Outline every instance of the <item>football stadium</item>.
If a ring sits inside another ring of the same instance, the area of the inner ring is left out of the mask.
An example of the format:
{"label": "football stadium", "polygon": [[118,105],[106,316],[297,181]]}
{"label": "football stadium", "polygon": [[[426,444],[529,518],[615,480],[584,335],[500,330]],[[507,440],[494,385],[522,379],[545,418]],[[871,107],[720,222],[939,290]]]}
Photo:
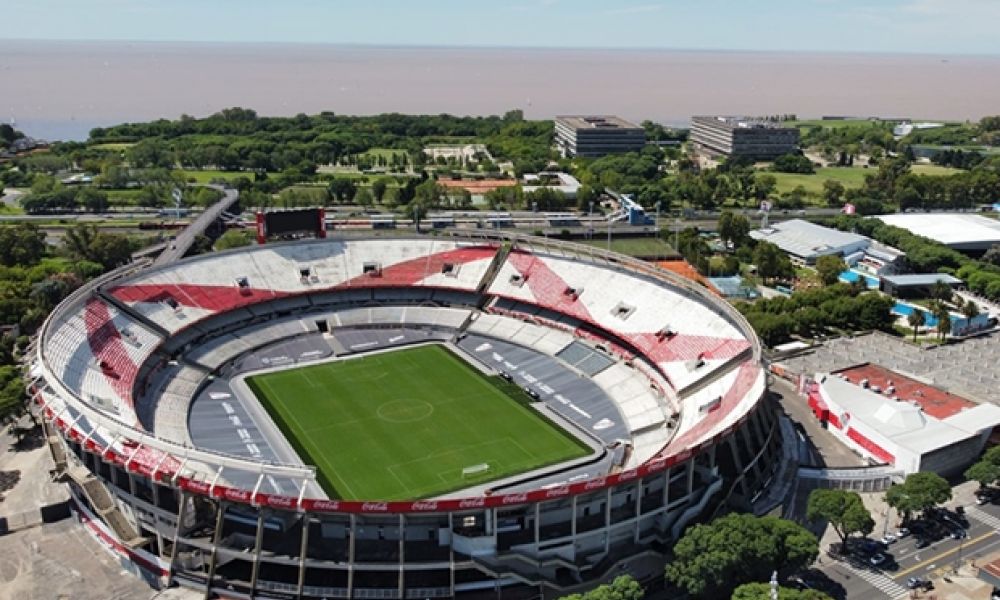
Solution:
{"label": "football stadium", "polygon": [[556,597],[626,571],[650,581],[659,576],[670,546],[687,525],[727,507],[752,511],[766,493],[782,460],[781,430],[768,400],[760,344],[741,314],[699,284],[626,256],[561,241],[491,232],[282,240],[172,261],[132,263],[82,286],[53,311],[30,348],[30,393],[42,412],[57,473],[69,483],[75,515],[125,566],[157,587],[179,585],[203,591],[206,598],[331,598]]}

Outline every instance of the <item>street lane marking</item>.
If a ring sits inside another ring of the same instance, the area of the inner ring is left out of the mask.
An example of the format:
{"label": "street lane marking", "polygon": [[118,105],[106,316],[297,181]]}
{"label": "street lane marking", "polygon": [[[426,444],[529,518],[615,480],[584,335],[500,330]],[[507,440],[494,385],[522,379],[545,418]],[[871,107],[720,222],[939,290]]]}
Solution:
{"label": "street lane marking", "polygon": [[997,534],[994,530],[977,537],[965,541],[965,543],[945,551],[935,556],[906,569],[901,570],[894,575],[895,580],[903,577],[916,570],[924,567],[944,557],[957,552],[964,547],[969,546]]}

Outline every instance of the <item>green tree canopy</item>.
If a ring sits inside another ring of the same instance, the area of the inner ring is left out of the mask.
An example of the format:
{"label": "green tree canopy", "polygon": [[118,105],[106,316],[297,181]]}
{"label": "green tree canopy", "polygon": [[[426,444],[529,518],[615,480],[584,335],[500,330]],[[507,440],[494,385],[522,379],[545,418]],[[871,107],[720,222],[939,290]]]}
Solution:
{"label": "green tree canopy", "polygon": [[847,269],[847,265],[839,255],[826,255],[818,258],[815,265],[817,271],[822,282],[826,285],[831,285],[837,282],[841,273]]}
{"label": "green tree canopy", "polygon": [[248,230],[230,229],[217,239],[213,247],[218,251],[241,247],[250,246],[253,242],[253,234]]}
{"label": "green tree canopy", "polygon": [[927,472],[916,472],[907,476],[903,484],[893,485],[886,493],[885,499],[887,503],[904,515],[904,520],[909,518],[912,513],[921,511],[931,508],[949,500],[952,496],[951,487],[946,480],[935,473]]}
{"label": "green tree canopy", "polygon": [[641,586],[635,579],[628,575],[621,575],[615,579],[609,584],[603,584],[588,592],[581,594],[574,594],[563,597],[563,600],[640,600],[644,597],[644,592]]}
{"label": "green tree canopy", "polygon": [[734,513],[717,519],[708,524],[696,525],[686,530],[674,547],[674,559],[666,568],[667,579],[693,596],[708,598],[726,598],[741,583],[769,580],[773,571],[788,573],[796,571],[812,563],[818,554],[818,542],[813,534],[796,523],[770,516],[762,517]]}
{"label": "green tree canopy", "polygon": [[[733,600],[771,600],[771,587],[769,583],[754,582],[741,585],[735,589],[731,598]],[[833,600],[828,595],[817,590],[808,589],[804,590],[797,590],[785,587],[779,587],[778,592],[778,596],[779,600]]]}
{"label": "green tree canopy", "polygon": [[858,533],[865,535],[870,534],[874,527],[874,521],[869,511],[864,505],[860,496],[856,492],[822,488],[818,488],[811,492],[808,499],[806,516],[812,522],[825,520],[832,526],[844,545],[851,534]]}

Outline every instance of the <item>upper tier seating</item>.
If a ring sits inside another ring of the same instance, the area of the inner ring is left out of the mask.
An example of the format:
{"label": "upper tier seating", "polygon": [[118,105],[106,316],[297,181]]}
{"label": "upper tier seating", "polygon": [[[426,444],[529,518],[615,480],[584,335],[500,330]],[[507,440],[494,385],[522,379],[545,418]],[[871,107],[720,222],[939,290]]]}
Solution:
{"label": "upper tier seating", "polygon": [[405,240],[326,241],[262,247],[219,255],[209,255],[141,273],[108,289],[110,293],[170,332],[175,332],[208,316],[293,294],[354,287],[427,286],[474,291],[479,284],[497,251],[495,247],[462,244],[445,240]]}
{"label": "upper tier seating", "polygon": [[491,294],[537,305],[575,318],[613,333],[626,340],[663,369],[677,390],[699,380],[751,346],[739,330],[707,304],[692,301],[677,290],[643,279],[631,273],[558,256],[535,254],[515,249],[509,256],[489,290]]}
{"label": "upper tier seating", "polygon": [[161,341],[158,336],[112,306],[97,298],[88,298],[77,311],[65,311],[62,318],[52,323],[46,347],[49,363],[64,384],[95,407],[109,413],[130,424],[136,421],[133,403],[132,389],[140,366]]}

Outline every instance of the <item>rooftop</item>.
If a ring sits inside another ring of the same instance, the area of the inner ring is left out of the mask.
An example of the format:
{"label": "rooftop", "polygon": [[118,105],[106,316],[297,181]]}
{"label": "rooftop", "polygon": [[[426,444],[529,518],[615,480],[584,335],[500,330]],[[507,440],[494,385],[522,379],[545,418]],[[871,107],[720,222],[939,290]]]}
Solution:
{"label": "rooftop", "polygon": [[446,188],[458,188],[465,189],[474,194],[479,194],[488,192],[498,188],[515,186],[518,182],[512,179],[499,179],[467,180],[438,179],[437,184]]}
{"label": "rooftop", "polygon": [[855,376],[847,380],[832,375],[817,374],[823,393],[834,404],[845,411],[845,418],[865,424],[886,438],[914,453],[923,454],[948,446],[966,439],[984,429],[992,428],[1000,423],[1000,408],[991,404],[976,405],[972,403],[946,418],[940,418],[924,410],[920,402],[897,401],[860,386]]}
{"label": "rooftop", "polygon": [[980,215],[959,213],[913,213],[875,216],[886,224],[906,229],[915,234],[920,235],[950,246],[963,247],[963,246],[987,248],[992,244],[1000,243],[1000,222]]}
{"label": "rooftop", "polygon": [[801,257],[812,257],[835,253],[841,248],[862,242],[870,241],[865,236],[841,231],[825,227],[800,219],[795,219],[773,224],[767,229],[750,231],[750,236],[757,240],[764,240],[775,244],[786,252]]}
{"label": "rooftop", "polygon": [[900,275],[882,276],[882,280],[886,281],[896,286],[902,287],[913,286],[930,286],[939,281],[943,282],[950,285],[957,285],[962,283],[962,280],[948,274],[940,273],[929,273],[925,274],[908,274]]}
{"label": "rooftop", "polygon": [[847,378],[853,383],[857,384],[863,379],[868,379],[869,387],[877,387],[884,391],[893,386],[896,390],[891,395],[904,400],[917,402],[925,413],[937,419],[945,419],[977,405],[972,402],[928,384],[877,365],[868,363],[834,372]]}
{"label": "rooftop", "polygon": [[640,126],[619,117],[610,115],[564,115],[556,117],[556,120],[564,123],[568,126],[577,129],[594,129],[598,128],[609,129],[641,129]]}
{"label": "rooftop", "polygon": [[786,127],[783,123],[754,117],[740,116],[693,116],[692,120],[710,121],[714,121],[721,125],[736,129],[759,129],[763,128],[770,129],[795,129],[790,127]]}

